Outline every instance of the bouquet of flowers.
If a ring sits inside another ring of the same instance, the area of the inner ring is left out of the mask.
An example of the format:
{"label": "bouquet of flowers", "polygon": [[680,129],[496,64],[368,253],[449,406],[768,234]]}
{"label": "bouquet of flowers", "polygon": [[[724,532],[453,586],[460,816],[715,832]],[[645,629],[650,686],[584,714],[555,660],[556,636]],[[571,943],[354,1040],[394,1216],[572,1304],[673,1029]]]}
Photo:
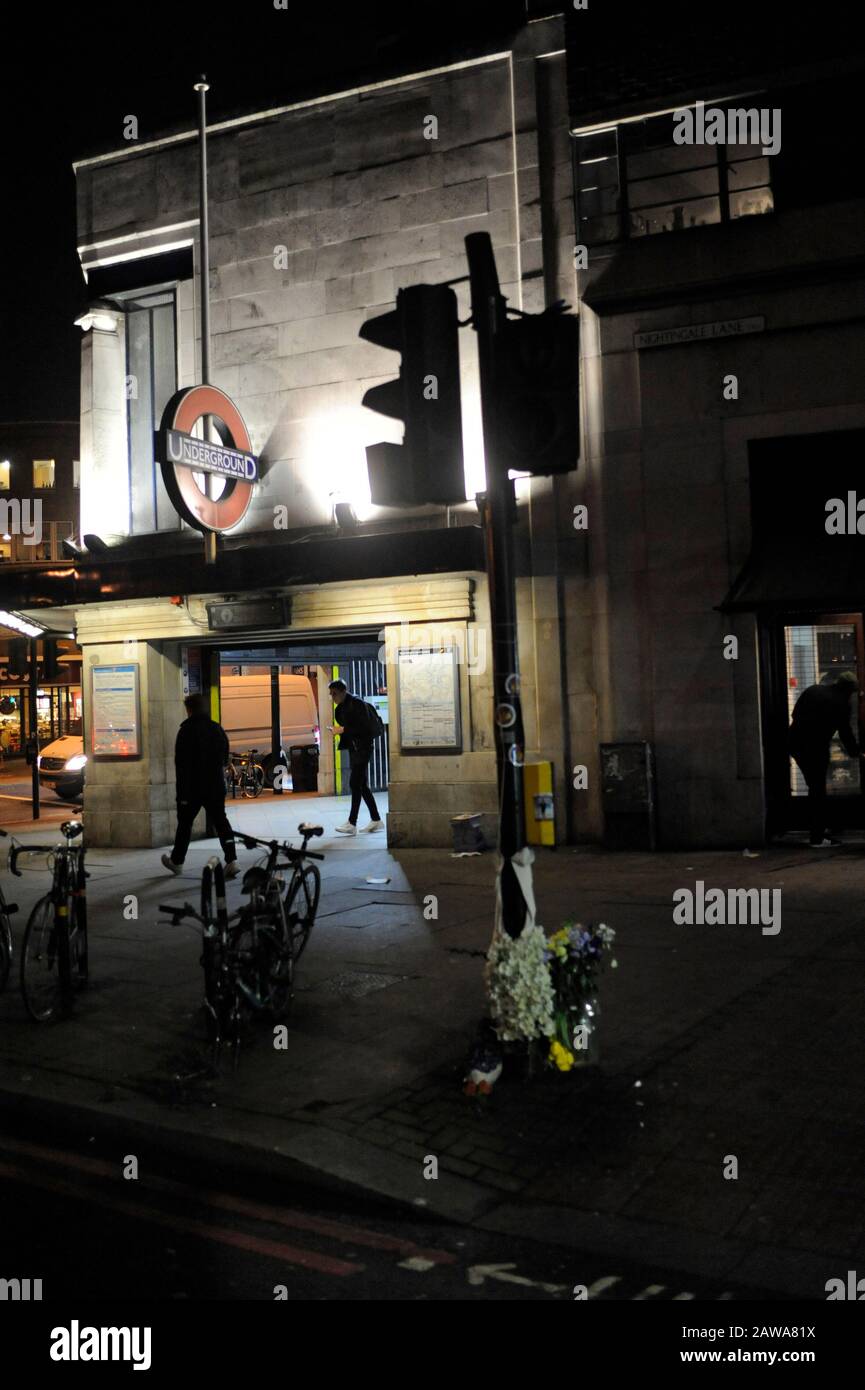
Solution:
{"label": "bouquet of flowers", "polygon": [[[567,923],[546,941],[544,955],[554,998],[550,1048],[547,1061],[562,1071],[570,1070],[576,1063],[575,1051],[586,1049],[590,1035],[596,1024],[598,982],[606,954],[610,953],[616,932],[604,924],[596,926]],[[611,959],[611,968],[616,968],[617,960]]]}
{"label": "bouquet of flowers", "polygon": [[551,1036],[554,1026],[554,994],[550,973],[546,961],[546,937],[541,927],[532,925],[524,928],[519,937],[513,939],[500,929],[495,932],[487,957],[485,980],[496,1035],[502,1042]]}

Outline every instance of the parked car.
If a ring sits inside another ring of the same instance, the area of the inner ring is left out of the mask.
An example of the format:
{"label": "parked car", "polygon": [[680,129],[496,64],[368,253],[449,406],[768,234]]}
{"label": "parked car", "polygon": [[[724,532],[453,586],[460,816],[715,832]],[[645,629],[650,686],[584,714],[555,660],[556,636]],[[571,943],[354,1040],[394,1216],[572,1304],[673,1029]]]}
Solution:
{"label": "parked car", "polygon": [[[224,676],[220,683],[221,722],[228,735],[231,751],[243,754],[256,747],[269,780],[277,761],[287,761],[288,750],[293,746],[320,745],[317,707],[310,680],[306,676],[281,674],[279,679],[281,728],[281,749],[272,750],[270,675]],[[69,734],[47,745],[38,756],[39,784],[49,787],[63,800],[78,800],[83,792],[87,758],[84,753],[82,736]]]}
{"label": "parked car", "polygon": [[87,758],[83,751],[83,741],[81,735],[69,734],[57,739],[45,746],[36,758],[40,784],[53,790],[61,800],[78,800],[83,792]]}

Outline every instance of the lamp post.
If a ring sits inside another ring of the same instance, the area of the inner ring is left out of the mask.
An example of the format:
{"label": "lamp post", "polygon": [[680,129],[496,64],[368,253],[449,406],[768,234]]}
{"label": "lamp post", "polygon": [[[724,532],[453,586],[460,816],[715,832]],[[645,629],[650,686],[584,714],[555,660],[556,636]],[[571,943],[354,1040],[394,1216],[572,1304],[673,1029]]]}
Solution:
{"label": "lamp post", "polygon": [[[206,129],[206,94],[210,87],[204,74],[193,86],[198,95],[199,143],[199,201],[200,207],[199,284],[201,339],[201,384],[210,384],[210,369],[209,242],[209,226]],[[216,531],[209,530],[204,533],[205,563],[216,563]],[[211,474],[206,470],[204,476],[205,496],[211,497]],[[203,422],[204,437],[208,439],[210,431],[210,417],[205,416]]]}

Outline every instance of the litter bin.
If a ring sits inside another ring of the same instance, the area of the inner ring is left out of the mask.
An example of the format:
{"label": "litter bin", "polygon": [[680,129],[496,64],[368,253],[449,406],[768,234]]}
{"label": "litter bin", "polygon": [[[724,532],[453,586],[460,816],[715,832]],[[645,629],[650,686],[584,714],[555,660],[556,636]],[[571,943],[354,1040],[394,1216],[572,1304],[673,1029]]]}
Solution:
{"label": "litter bin", "polygon": [[290,761],[293,792],[315,792],[318,788],[318,770],[319,750],[317,745],[290,746]]}

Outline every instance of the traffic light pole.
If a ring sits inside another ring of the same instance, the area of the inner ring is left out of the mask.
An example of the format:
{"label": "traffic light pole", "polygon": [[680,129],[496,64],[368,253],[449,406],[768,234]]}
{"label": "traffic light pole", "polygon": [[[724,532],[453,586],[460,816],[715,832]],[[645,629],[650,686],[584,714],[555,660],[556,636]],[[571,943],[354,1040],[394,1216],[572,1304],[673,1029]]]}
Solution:
{"label": "traffic light pole", "polygon": [[513,532],[516,509],[513,483],[509,478],[497,440],[496,381],[497,339],[506,321],[506,303],[500,291],[491,240],[486,232],[465,237],[469,271],[473,325],[477,334],[487,489],[482,507],[492,632],[494,711],[499,797],[499,847],[503,862],[501,885],[504,930],[513,938],[519,935],[525,922],[526,906],[510,861],[525,845],[523,782],[524,739],[520,693],[517,640]]}

